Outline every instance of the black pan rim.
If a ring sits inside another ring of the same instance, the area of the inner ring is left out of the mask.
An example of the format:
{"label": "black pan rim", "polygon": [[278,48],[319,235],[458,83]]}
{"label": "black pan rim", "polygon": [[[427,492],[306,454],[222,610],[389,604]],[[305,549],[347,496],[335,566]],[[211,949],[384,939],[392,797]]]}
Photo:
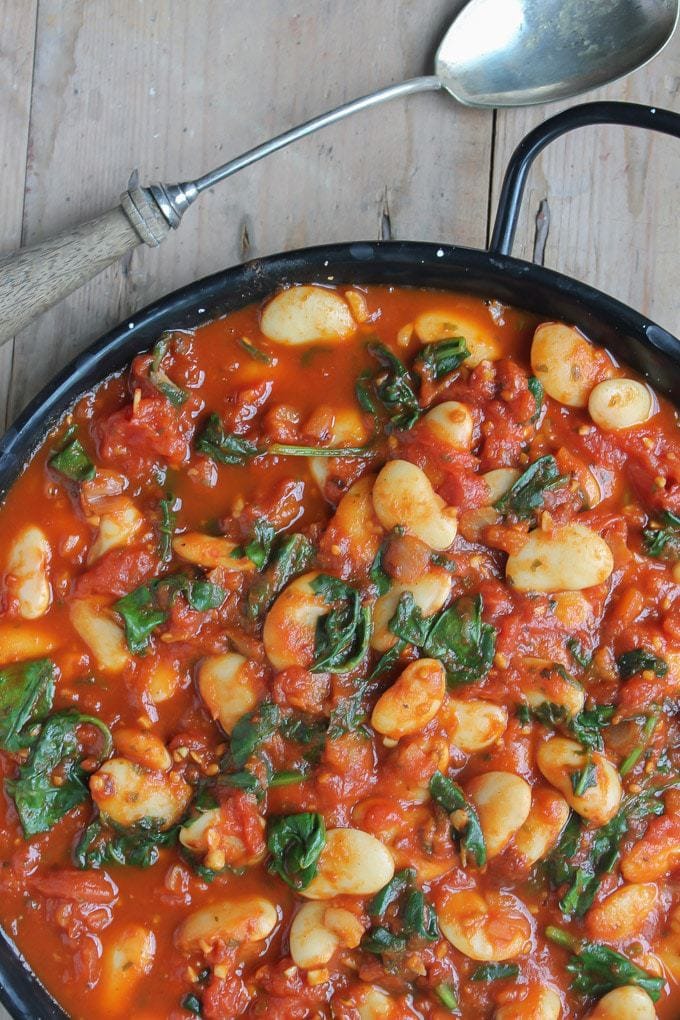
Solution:
{"label": "black pan rim", "polygon": [[[387,284],[471,293],[506,302],[520,308],[544,307],[554,301],[556,318],[561,304],[571,311],[570,320],[584,329],[593,340],[610,347],[619,339],[617,355],[631,363],[680,404],[680,342],[671,333],[617,299],[569,276],[513,257],[461,246],[414,241],[360,241],[323,245],[274,254],[234,266],[201,279],[160,298],[96,340],[66,366],[33,398],[0,440],[0,502],[47,433],[81,396],[124,367],[135,354],[147,348],[165,329],[190,328],[219,317],[230,310],[265,298],[279,287],[296,283]],[[44,988],[6,932],[0,928],[0,1000],[16,1020],[66,1020],[67,1015]]]}

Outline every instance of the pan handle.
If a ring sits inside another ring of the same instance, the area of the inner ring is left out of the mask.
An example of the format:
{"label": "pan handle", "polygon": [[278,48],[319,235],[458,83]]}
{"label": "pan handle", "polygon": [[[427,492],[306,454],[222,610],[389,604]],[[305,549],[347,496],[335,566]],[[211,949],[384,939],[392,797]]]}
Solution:
{"label": "pan handle", "polygon": [[528,175],[535,159],[545,147],[562,135],[577,128],[601,124],[613,124],[645,128],[680,138],[680,114],[663,109],[638,104],[619,102],[592,102],[576,106],[550,118],[530,132],[519,144],[511,156],[504,178],[491,240],[489,247],[490,252],[505,255],[511,254]]}

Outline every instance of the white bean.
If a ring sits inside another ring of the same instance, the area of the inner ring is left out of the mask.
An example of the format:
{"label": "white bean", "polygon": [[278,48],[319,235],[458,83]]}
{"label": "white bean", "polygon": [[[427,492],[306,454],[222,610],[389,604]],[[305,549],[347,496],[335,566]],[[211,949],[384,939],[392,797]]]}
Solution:
{"label": "white bean", "polygon": [[[327,445],[336,447],[349,446],[361,446],[368,440],[368,433],[364,425],[361,414],[356,410],[351,408],[339,408],[334,413],[334,423],[332,429],[332,434]],[[333,459],[326,457],[311,457],[309,461],[309,469],[321,492],[325,497],[325,486],[329,479],[333,477]]]}
{"label": "white bean", "polygon": [[371,724],[376,731],[388,737],[396,740],[405,735],[421,730],[437,715],[446,692],[446,673],[441,663],[434,659],[423,658],[410,663],[391,686],[380,697],[374,707],[371,718]]}
{"label": "white bean", "polygon": [[359,1020],[394,1020],[396,1003],[387,993],[375,986],[364,985],[360,988],[355,990],[353,996]]}
{"label": "white bean", "polygon": [[498,468],[485,473],[482,476],[487,485],[489,492],[487,504],[493,504],[506,494],[518,479],[521,473],[518,469],[510,468]]}
{"label": "white bean", "polygon": [[676,906],[671,911],[669,919],[669,929],[659,943],[656,950],[660,961],[676,983],[680,983],[680,906]]}
{"label": "white bean", "polygon": [[657,886],[652,883],[641,884],[634,883],[623,885],[591,908],[586,915],[586,925],[589,936],[596,941],[616,941],[640,935],[645,924],[658,905],[659,895]]}
{"label": "white bean", "polygon": [[494,1020],[558,1020],[562,1015],[562,1008],[560,996],[551,987],[533,987],[525,998],[518,1002],[509,1003],[498,1008],[494,1014]]}
{"label": "white bean", "polygon": [[192,913],[182,922],[175,935],[176,944],[182,952],[191,953],[199,950],[207,951],[218,941],[226,943],[255,943],[266,939],[277,925],[279,918],[276,907],[268,900],[261,896],[253,895],[238,899],[229,899],[215,902]]}
{"label": "white bean", "polygon": [[114,621],[104,600],[94,597],[72,600],[69,610],[69,614],[72,625],[94,656],[98,668],[104,673],[116,673],[122,671],[131,660],[123,629]]}
{"label": "white bean", "polygon": [[467,405],[456,401],[446,401],[436,406],[423,417],[422,424],[434,437],[447,446],[455,450],[469,451],[473,444],[473,436],[474,424],[471,412]]}
{"label": "white bean", "polygon": [[494,898],[490,894],[485,898],[472,888],[445,892],[443,899],[438,906],[438,917],[442,933],[453,946],[471,959],[481,961],[500,961],[510,959],[529,950],[532,928],[521,901],[509,893],[500,893]]}
{"label": "white bean", "polygon": [[577,329],[558,322],[550,322],[539,325],[535,331],[531,349],[531,367],[549,396],[563,404],[573,407],[586,407],[590,393],[596,383],[608,375],[611,368],[605,363],[603,356]]}
{"label": "white bean", "polygon": [[530,868],[538,861],[543,859],[553,850],[570,815],[570,808],[563,796],[555,790],[545,787],[537,787],[533,790],[531,808],[527,819],[516,833],[514,839],[514,848],[526,868]]}
{"label": "white bean", "polygon": [[139,981],[152,970],[156,949],[156,940],[152,931],[140,925],[131,924],[115,935],[113,941],[105,937],[102,955],[101,970],[98,986],[98,991],[106,1004],[106,1012],[112,1015],[119,1013],[129,1002]]}
{"label": "white bean", "polygon": [[172,766],[172,758],[163,741],[153,733],[128,727],[123,727],[114,731],[113,736],[115,747],[118,754],[146,768],[159,771],[169,771]]}
{"label": "white bean", "polygon": [[141,529],[145,522],[144,518],[132,501],[126,497],[121,496],[112,498],[106,502],[105,508],[98,517],[98,527],[96,537],[88,553],[87,564],[91,565],[108,551],[127,545]]}
{"label": "white bean", "polygon": [[35,628],[29,628],[19,620],[8,620],[0,624],[0,667],[8,663],[46,656],[60,644],[59,638],[55,635]]}
{"label": "white bean", "polygon": [[280,670],[296,665],[307,667],[314,662],[317,620],[329,612],[329,608],[323,596],[314,592],[310,583],[318,576],[318,572],[311,572],[292,581],[279,595],[268,612],[263,629],[263,639],[266,655],[275,669]]}
{"label": "white bean", "polygon": [[597,426],[605,430],[618,430],[627,429],[641,424],[648,420],[653,411],[653,396],[649,388],[641,382],[631,379],[615,378],[601,382],[595,386],[589,396],[588,405],[589,414]]}
{"label": "white bean", "polygon": [[388,530],[402,526],[407,533],[417,537],[432,549],[440,551],[449,548],[457,534],[457,523],[455,514],[434,491],[428,478],[420,468],[410,462],[402,460],[388,461],[379,473],[373,488],[373,500],[375,511],[382,525]]}
{"label": "white bean", "polygon": [[370,567],[380,547],[384,532],[373,507],[372,492],[375,476],[369,475],[362,478],[353,484],[340,501],[330,522],[328,532],[333,535],[334,542],[341,550],[343,555],[355,571],[359,572]]}
{"label": "white bean", "polygon": [[451,575],[442,568],[428,572],[415,582],[392,585],[388,592],[378,598],[373,611],[373,628],[371,640],[371,648],[382,653],[388,651],[398,640],[389,628],[389,623],[394,616],[401,596],[408,592],[412,594],[415,603],[425,618],[431,616],[442,608],[449,596],[452,586]]}
{"label": "white bean", "polygon": [[173,549],[177,556],[186,561],[207,569],[221,568],[232,571],[243,571],[252,572],[255,568],[255,564],[247,557],[234,557],[234,551],[238,548],[237,544],[224,537],[207,535],[199,532],[187,532],[174,538],[172,543]]}
{"label": "white bean", "polygon": [[181,817],[192,796],[192,788],[176,773],[164,773],[148,770],[122,757],[114,757],[105,762],[91,777],[89,783],[92,797],[102,813],[120,826],[129,827],[145,818],[157,820],[163,829],[167,829]]}
{"label": "white bean", "polygon": [[657,1014],[651,999],[644,990],[636,986],[624,986],[608,992],[588,1015],[586,1020],[656,1020]]}
{"label": "white bean", "polygon": [[[556,736],[539,745],[536,756],[539,769],[547,780],[560,791],[573,809],[584,818],[599,826],[606,824],[617,812],[622,796],[622,787],[618,772],[611,763],[599,752],[586,752],[580,743],[563,737]],[[575,794],[572,778],[591,764],[594,768],[593,777],[594,785],[590,786],[580,795]]]}
{"label": "white bean", "polygon": [[339,895],[372,895],[390,881],[394,873],[394,861],[389,851],[380,840],[362,830],[351,828],[337,828],[327,830],[325,846],[319,858],[317,874],[300,895],[313,900],[327,900]]}
{"label": "white bean", "polygon": [[339,947],[355,948],[358,946],[364,931],[363,926],[355,914],[348,910],[340,907],[329,906],[322,902],[307,902],[301,906],[294,918],[291,926],[289,938],[291,958],[296,965],[305,969],[320,967],[328,963]]}
{"label": "white bean", "polygon": [[19,615],[24,619],[36,619],[44,615],[51,605],[52,593],[49,577],[49,566],[52,553],[50,543],[42,530],[34,525],[23,529],[11,544],[7,562],[5,582],[8,593],[17,600]]}
{"label": "white bean", "polygon": [[204,658],[199,665],[197,679],[199,692],[213,719],[218,720],[223,730],[229,735],[238,720],[257,706],[262,691],[256,665],[237,653],[225,653]]}
{"label": "white bean", "polygon": [[348,305],[338,293],[329,289],[316,286],[293,286],[277,294],[262,310],[260,329],[269,340],[286,345],[295,345],[323,341],[339,341],[347,339],[355,333],[356,325]]}
{"label": "white bean", "polygon": [[548,668],[545,676],[531,672],[522,682],[522,690],[527,702],[531,708],[537,709],[546,704],[553,704],[565,709],[571,717],[578,715],[585,705],[585,690],[576,680],[561,675],[555,671]]}
{"label": "white bean", "polygon": [[[234,868],[248,867],[256,863],[264,857],[266,850],[250,852],[240,837],[232,831],[228,820],[220,806],[202,812],[182,825],[179,832],[179,839],[181,844],[196,854],[207,855],[205,864],[212,868],[211,857],[215,860],[219,857],[219,862],[214,870],[220,870],[225,863]],[[261,828],[264,833],[265,820],[260,818]]]}
{"label": "white bean", "polygon": [[477,810],[486,845],[488,859],[496,856],[503,851],[519,828],[523,825],[529,814],[531,803],[531,788],[525,780],[513,773],[498,771],[493,771],[476,776],[466,784],[466,791]]}
{"label": "white bean", "polygon": [[578,523],[573,523],[547,532],[537,529],[530,533],[523,547],[508,557],[506,568],[506,578],[519,592],[554,592],[566,590],[576,591],[602,584],[611,575],[614,564],[612,552],[607,544],[597,533]]}
{"label": "white bean", "polygon": [[145,675],[146,682],[145,690],[153,704],[157,705],[171,699],[184,684],[185,677],[178,663],[161,659],[148,661],[148,670]]}
{"label": "white bean", "polygon": [[499,339],[494,334],[494,325],[483,326],[464,312],[435,309],[418,315],[413,326],[417,335],[424,344],[457,337],[464,337],[470,355],[462,364],[467,368],[474,368],[485,360],[491,361],[498,360],[502,354],[502,348]]}
{"label": "white bean", "polygon": [[506,707],[478,699],[463,699],[447,697],[440,712],[439,720],[447,733],[452,745],[467,754],[483,750],[497,742],[505,731],[508,723],[508,713]]}

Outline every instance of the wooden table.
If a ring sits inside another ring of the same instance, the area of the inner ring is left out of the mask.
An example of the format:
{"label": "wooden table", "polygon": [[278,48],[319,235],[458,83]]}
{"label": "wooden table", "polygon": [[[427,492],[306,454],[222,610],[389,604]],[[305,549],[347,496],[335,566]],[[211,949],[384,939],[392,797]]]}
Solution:
{"label": "wooden table", "polygon": [[[2,251],[33,242],[111,207],[137,170],[143,182],[184,180],[327,108],[388,83],[425,72],[435,44],[459,0],[119,0],[0,0],[0,86],[5,99],[0,125]],[[320,242],[387,237],[444,241],[483,247],[487,239],[505,162],[522,134],[559,107],[493,113],[463,109],[444,96],[429,94],[370,111],[302,142],[243,172],[203,199],[159,250],[141,249],[54,308],[0,350],[0,432],[56,370],[102,332],[171,289],[246,258]],[[544,262],[608,291],[680,333],[678,214],[680,210],[680,143],[660,136],[613,128],[585,130],[555,143],[533,171],[516,253],[532,258],[539,204],[546,199],[551,215]],[[680,110],[680,34],[651,66],[597,94]]]}

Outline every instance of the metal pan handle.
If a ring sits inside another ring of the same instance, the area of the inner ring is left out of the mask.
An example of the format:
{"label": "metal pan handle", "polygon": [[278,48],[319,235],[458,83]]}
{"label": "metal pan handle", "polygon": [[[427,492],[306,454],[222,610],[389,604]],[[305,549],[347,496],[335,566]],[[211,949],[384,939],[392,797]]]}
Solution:
{"label": "metal pan handle", "polygon": [[619,102],[592,102],[573,107],[547,120],[529,133],[519,144],[511,156],[504,178],[494,227],[489,248],[490,252],[505,255],[511,254],[525,189],[529,173],[535,159],[545,147],[562,135],[577,128],[600,124],[613,124],[645,128],[680,138],[680,115],[670,111],[638,104]]}

